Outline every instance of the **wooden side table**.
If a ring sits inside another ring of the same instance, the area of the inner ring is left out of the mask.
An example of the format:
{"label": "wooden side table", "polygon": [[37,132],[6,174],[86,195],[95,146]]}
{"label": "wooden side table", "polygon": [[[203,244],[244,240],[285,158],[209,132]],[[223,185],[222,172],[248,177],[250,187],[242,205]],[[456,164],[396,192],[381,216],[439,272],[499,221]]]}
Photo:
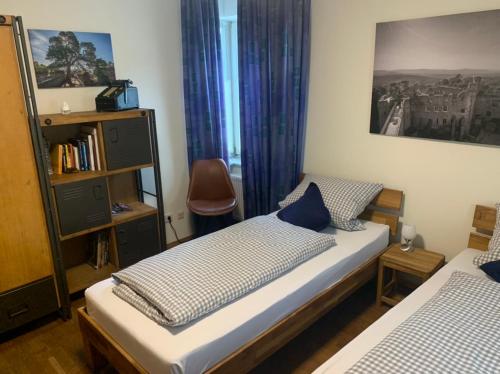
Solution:
{"label": "wooden side table", "polygon": [[[377,293],[377,305],[384,303],[394,306],[406,296],[398,292],[398,272],[409,274],[419,278],[423,283],[438,270],[444,265],[445,256],[438,253],[417,248],[412,252],[403,252],[400,248],[400,244],[392,244],[389,248],[379,259]],[[392,272],[389,282],[385,284],[385,270],[388,269]]]}

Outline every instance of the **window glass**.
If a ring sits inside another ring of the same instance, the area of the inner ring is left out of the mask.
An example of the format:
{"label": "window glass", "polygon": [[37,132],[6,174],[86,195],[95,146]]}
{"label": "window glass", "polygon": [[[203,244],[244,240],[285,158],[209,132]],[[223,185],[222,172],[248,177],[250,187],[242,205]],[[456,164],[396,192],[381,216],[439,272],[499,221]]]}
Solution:
{"label": "window glass", "polygon": [[219,0],[220,25],[223,69],[224,91],[224,98],[225,104],[228,151],[230,159],[230,168],[233,169],[232,165],[239,165],[241,153],[240,130],[239,91],[238,64],[238,36],[236,12],[236,0]]}

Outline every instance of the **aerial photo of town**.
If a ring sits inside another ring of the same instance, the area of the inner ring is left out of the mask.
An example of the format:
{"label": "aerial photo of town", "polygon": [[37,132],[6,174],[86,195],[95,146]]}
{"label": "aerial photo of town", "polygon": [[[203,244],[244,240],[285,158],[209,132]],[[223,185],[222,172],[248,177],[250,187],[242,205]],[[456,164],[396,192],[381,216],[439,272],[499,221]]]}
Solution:
{"label": "aerial photo of town", "polygon": [[392,136],[402,136],[494,145],[500,145],[500,42],[497,36],[500,32],[500,11],[489,11],[377,24],[370,132]]}

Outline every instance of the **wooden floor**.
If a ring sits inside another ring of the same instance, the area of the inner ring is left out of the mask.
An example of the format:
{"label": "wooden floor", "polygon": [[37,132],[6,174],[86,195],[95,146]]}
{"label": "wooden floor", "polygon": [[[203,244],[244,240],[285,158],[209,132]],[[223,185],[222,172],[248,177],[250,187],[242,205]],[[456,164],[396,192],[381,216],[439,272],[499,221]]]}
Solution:
{"label": "wooden floor", "polygon": [[[388,307],[378,307],[375,303],[375,285],[373,281],[364,287],[271,357],[254,370],[252,374],[269,373],[310,373],[387,311]],[[0,373],[4,374],[35,373],[91,373],[85,365],[76,316],[76,308],[84,304],[84,300],[80,299],[73,302],[73,320],[63,321],[56,318],[39,327],[17,333],[13,336],[4,337],[0,342]],[[113,369],[109,368],[104,373],[114,373]]]}

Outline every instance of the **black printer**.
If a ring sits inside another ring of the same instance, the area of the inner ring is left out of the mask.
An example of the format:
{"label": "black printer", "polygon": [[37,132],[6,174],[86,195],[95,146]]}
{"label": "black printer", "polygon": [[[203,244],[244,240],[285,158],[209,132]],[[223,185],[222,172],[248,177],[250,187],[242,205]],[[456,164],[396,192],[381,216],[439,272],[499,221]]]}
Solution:
{"label": "black printer", "polygon": [[130,80],[115,80],[103,91],[96,97],[96,109],[98,112],[113,111],[120,111],[130,109],[139,108],[138,92],[136,87],[130,85],[134,83]]}

